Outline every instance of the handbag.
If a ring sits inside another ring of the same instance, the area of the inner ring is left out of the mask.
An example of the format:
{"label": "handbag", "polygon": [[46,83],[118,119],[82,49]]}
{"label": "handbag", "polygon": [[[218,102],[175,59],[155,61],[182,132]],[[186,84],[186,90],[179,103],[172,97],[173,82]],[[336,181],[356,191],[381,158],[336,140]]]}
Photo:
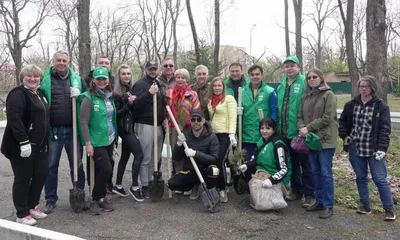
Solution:
{"label": "handbag", "polygon": [[305,137],[299,135],[292,139],[292,140],[290,145],[292,149],[298,153],[303,154],[307,154],[309,153],[309,149],[305,141]]}

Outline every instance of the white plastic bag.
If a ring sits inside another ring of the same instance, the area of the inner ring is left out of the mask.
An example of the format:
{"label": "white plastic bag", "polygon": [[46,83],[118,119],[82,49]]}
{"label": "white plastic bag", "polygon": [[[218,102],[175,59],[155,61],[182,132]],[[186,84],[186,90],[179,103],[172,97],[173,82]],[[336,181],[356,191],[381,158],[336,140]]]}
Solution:
{"label": "white plastic bag", "polygon": [[275,184],[270,188],[262,188],[262,180],[253,178],[249,181],[250,197],[250,206],[256,210],[260,211],[273,210],[281,209],[287,207],[287,204],[284,198],[281,188],[283,184]]}

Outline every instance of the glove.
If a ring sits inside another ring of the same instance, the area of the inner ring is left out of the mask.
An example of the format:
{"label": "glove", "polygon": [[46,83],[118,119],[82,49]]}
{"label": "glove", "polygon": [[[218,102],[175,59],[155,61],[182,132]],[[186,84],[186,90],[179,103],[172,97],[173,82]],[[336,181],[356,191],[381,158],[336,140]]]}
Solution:
{"label": "glove", "polygon": [[20,146],[20,152],[21,150],[20,156],[23,158],[27,158],[31,155],[32,149],[31,151],[31,146],[30,144],[27,144]]}
{"label": "glove", "polygon": [[242,116],[243,114],[243,107],[237,107],[237,115]]}
{"label": "glove", "polygon": [[237,141],[234,134],[230,133],[232,134],[229,134],[230,144],[231,142],[232,147],[236,147],[237,145]]}
{"label": "glove", "polygon": [[196,151],[190,148],[188,148],[184,150],[187,157],[194,157],[196,153]]}
{"label": "glove", "polygon": [[268,179],[262,182],[262,187],[265,188],[271,188],[273,185],[271,181],[269,180],[271,179]]}
{"label": "glove", "polygon": [[74,87],[70,87],[70,96],[71,98],[76,97],[78,97],[80,95],[80,91],[79,89]]}
{"label": "glove", "polygon": [[376,160],[380,161],[381,160],[385,157],[386,153],[382,151],[378,150],[375,155]]}
{"label": "glove", "polygon": [[186,141],[186,139],[183,133],[180,133],[177,137],[177,144],[178,146],[182,146],[184,141]]}
{"label": "glove", "polygon": [[247,165],[245,164],[243,164],[239,166],[239,170],[243,173],[247,170]]}

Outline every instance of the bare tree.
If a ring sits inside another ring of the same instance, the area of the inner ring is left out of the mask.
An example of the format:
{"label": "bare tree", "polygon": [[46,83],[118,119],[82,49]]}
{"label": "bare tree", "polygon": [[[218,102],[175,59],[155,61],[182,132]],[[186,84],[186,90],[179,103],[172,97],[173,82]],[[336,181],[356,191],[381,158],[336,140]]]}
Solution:
{"label": "bare tree", "polygon": [[195,25],[191,8],[190,0],[186,0],[186,7],[188,14],[191,30],[193,38],[195,54],[196,56],[196,63],[197,65],[201,64],[200,61],[200,56],[199,43],[197,34]]}
{"label": "bare tree", "polygon": [[367,48],[367,73],[376,77],[379,83],[379,86],[377,90],[377,96],[381,98],[387,103],[387,90],[389,77],[388,77],[387,54],[386,31],[387,26],[386,23],[386,9],[385,0],[373,0],[375,1],[367,0],[366,17],[366,26]]}
{"label": "bare tree", "polygon": [[344,12],[343,3],[342,5],[342,0],[338,0],[338,4],[345,30],[346,47],[346,51],[349,71],[352,85],[352,97],[359,93],[358,92],[357,86],[356,84],[359,78],[359,76],[357,68],[357,64],[356,60],[354,56],[353,35],[353,26],[354,4],[354,0],[347,0],[347,6],[346,15]]}
{"label": "bare tree", "polygon": [[354,17],[353,18],[354,39],[355,53],[354,53],[357,63],[359,75],[363,76],[364,75],[366,74],[366,69],[365,50],[366,52],[365,45],[366,41],[365,36],[366,31],[365,27],[366,19],[365,20],[366,16],[365,10],[366,6],[361,2],[356,2],[355,5]]}
{"label": "bare tree", "polygon": [[289,8],[288,4],[288,0],[284,0],[285,16],[285,42],[286,52],[286,56],[290,56],[290,47],[289,30],[289,25],[288,8]]}
{"label": "bare tree", "polygon": [[172,5],[172,0],[165,0],[165,3],[169,12],[171,16],[171,29],[173,37],[173,41],[174,45],[173,50],[173,59],[175,64],[177,65],[178,61],[177,56],[178,47],[177,30],[177,21],[179,16],[183,9],[181,7],[181,0],[176,0],[174,5],[173,3]]}
{"label": "bare tree", "polygon": [[293,0],[294,11],[295,15],[295,22],[296,46],[296,54],[300,62],[301,67],[303,63],[302,50],[302,0]]}
{"label": "bare tree", "polygon": [[220,2],[219,0],[215,0],[214,2],[215,8],[214,12],[215,16],[214,21],[215,34],[214,49],[213,68],[214,77],[219,75],[219,57],[220,37]]}
{"label": "bare tree", "polygon": [[[23,49],[30,47],[27,42],[38,34],[39,30],[45,19],[49,15],[48,7],[50,0],[10,0],[8,1],[4,0],[0,0],[0,13],[1,13],[3,29],[0,30],[1,32],[6,34],[6,43],[15,65],[15,85],[19,84],[18,76],[22,67],[22,53]],[[38,11],[36,15],[36,19],[29,24],[25,25],[27,28],[25,36],[21,36],[22,28],[21,29],[20,15],[29,4],[31,6],[35,5]]]}
{"label": "bare tree", "polygon": [[79,54],[79,74],[82,76],[86,75],[91,69],[91,55],[90,24],[89,20],[90,12],[90,0],[78,0],[77,7],[78,20]]}

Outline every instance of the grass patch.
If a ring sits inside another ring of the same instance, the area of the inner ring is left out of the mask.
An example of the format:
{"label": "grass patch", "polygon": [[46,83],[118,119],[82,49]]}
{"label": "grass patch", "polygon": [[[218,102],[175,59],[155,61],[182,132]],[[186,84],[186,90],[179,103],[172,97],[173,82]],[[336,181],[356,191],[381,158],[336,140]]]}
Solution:
{"label": "grass patch", "polygon": [[4,116],[3,109],[0,109],[0,121],[6,120],[6,117]]}
{"label": "grass patch", "polygon": [[[395,97],[391,95],[388,95],[388,101],[391,113],[392,112],[400,112],[400,97]],[[351,98],[349,94],[347,97],[338,97],[337,100],[337,109],[343,109],[344,106],[346,102],[348,102]]]}

